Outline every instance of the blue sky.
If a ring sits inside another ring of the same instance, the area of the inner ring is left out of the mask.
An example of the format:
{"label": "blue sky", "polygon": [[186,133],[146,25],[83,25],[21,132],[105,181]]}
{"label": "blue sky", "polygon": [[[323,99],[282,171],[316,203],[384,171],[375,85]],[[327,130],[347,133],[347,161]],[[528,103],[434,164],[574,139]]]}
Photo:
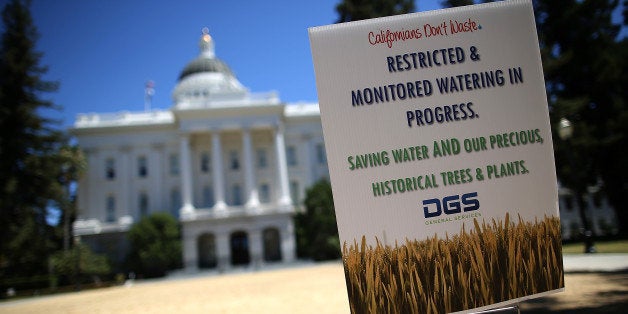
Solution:
{"label": "blue sky", "polygon": [[[36,48],[44,54],[41,64],[50,67],[46,79],[60,81],[60,89],[55,93],[44,95],[63,107],[63,113],[52,113],[55,118],[62,119],[62,126],[71,126],[77,113],[133,111],[142,111],[144,107],[144,85],[147,80],[155,81],[154,109],[167,109],[172,105],[171,94],[180,71],[190,61],[198,55],[198,41],[203,27],[207,27],[215,41],[217,56],[228,64],[241,82],[252,92],[277,91],[284,102],[317,102],[317,96],[307,28],[334,23],[337,18],[335,7],[340,0],[302,1],[211,1],[190,0],[172,1],[32,0],[31,11],[40,35]],[[439,9],[439,0],[417,1],[419,10]]]}
{"label": "blue sky", "polygon": [[[207,27],[215,41],[217,56],[228,64],[241,82],[252,92],[277,91],[284,102],[317,102],[317,96],[307,28],[334,23],[337,18],[335,7],[341,0],[297,1],[226,1],[192,0],[169,1],[123,0],[32,0],[31,11],[40,35],[36,48],[44,54],[41,64],[50,67],[46,79],[60,81],[60,89],[55,93],[44,95],[63,107],[63,112],[48,114],[61,120],[64,127],[72,125],[77,113],[140,111],[144,110],[144,85],[149,80],[155,81],[154,109],[166,109],[172,106],[171,94],[180,72],[186,64],[198,55],[198,41],[203,27]],[[416,0],[418,11],[432,10],[441,8],[439,0]]]}

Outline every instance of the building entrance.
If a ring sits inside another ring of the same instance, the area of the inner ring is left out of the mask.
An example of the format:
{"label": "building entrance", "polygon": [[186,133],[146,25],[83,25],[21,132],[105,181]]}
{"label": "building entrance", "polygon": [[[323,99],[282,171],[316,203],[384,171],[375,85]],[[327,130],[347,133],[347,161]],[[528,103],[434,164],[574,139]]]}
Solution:
{"label": "building entrance", "polygon": [[231,252],[231,264],[235,266],[240,265],[248,265],[250,262],[250,257],[249,248],[248,237],[246,233],[242,231],[238,231],[231,234],[230,240]]}
{"label": "building entrance", "polygon": [[274,228],[268,228],[263,231],[264,256],[264,261],[270,262],[277,261],[281,261],[282,258],[281,253],[281,247],[280,234],[278,230]]}
{"label": "building entrance", "polygon": [[197,242],[198,262],[198,267],[202,269],[207,268],[215,268],[217,265],[216,249],[215,242],[215,238],[213,234],[204,234],[199,237]]}

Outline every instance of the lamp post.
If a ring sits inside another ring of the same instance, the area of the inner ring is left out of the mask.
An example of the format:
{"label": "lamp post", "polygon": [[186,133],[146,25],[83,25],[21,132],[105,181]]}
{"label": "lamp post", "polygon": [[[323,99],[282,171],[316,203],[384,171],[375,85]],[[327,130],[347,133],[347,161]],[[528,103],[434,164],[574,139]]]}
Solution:
{"label": "lamp post", "polygon": [[[595,251],[590,223],[586,211],[587,211],[586,202],[584,201],[581,189],[572,187],[572,191],[577,201],[580,216],[583,226],[584,231],[583,233],[585,245],[584,253],[594,253]],[[558,134],[561,140],[565,141],[568,146],[572,146],[571,140],[573,133],[573,126],[570,120],[563,117],[559,123]],[[567,154],[567,160],[569,163],[571,174],[575,179],[576,164],[571,152]]]}
{"label": "lamp post", "polygon": [[562,140],[566,140],[570,139],[573,134],[573,127],[570,121],[564,117],[560,119],[558,132],[559,136]]}
{"label": "lamp post", "polygon": [[80,291],[81,289],[80,277],[81,267],[80,258],[81,260],[80,247],[80,236],[75,236],[74,239],[74,250],[76,250],[75,263],[75,271],[73,275],[74,276],[75,284],[75,291]]}

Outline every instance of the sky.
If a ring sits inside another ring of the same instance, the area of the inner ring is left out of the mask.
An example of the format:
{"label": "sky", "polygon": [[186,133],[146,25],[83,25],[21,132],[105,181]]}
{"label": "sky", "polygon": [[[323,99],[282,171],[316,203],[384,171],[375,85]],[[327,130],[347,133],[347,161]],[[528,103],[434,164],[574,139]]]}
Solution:
{"label": "sky", "polygon": [[[63,108],[62,112],[46,112],[45,114],[61,121],[61,127],[71,127],[78,113],[105,113],[125,111],[144,111],[144,88],[147,81],[154,81],[155,91],[152,103],[152,109],[169,109],[172,105],[171,95],[181,69],[199,54],[198,42],[203,28],[207,27],[214,41],[217,57],[227,63],[241,83],[253,93],[276,91],[284,103],[317,102],[315,79],[307,29],[311,27],[332,24],[339,18],[335,8],[341,0],[295,1],[282,0],[268,1],[232,1],[186,0],[173,1],[121,0],[32,0],[31,13],[40,35],[36,49],[44,54],[40,64],[48,66],[49,71],[43,78],[61,83],[58,91],[44,96]],[[416,0],[416,11],[440,9],[440,0]],[[0,0],[2,7],[7,0]]]}
{"label": "sky", "polygon": [[[228,64],[240,82],[253,93],[276,91],[284,103],[317,102],[315,79],[307,29],[311,27],[332,24],[339,18],[334,6],[341,0],[295,1],[219,1],[197,0],[163,1],[83,0],[32,0],[31,14],[40,35],[36,49],[44,54],[40,63],[49,67],[45,79],[60,82],[59,91],[44,96],[63,108],[62,112],[46,113],[61,121],[63,127],[71,127],[78,113],[105,113],[125,111],[144,111],[144,87],[147,81],[154,80],[155,92],[152,103],[152,109],[169,109],[172,105],[171,95],[181,69],[199,54],[198,44],[203,26],[207,27],[215,43],[216,56]],[[417,1],[417,10],[423,11],[440,8],[439,0]]]}

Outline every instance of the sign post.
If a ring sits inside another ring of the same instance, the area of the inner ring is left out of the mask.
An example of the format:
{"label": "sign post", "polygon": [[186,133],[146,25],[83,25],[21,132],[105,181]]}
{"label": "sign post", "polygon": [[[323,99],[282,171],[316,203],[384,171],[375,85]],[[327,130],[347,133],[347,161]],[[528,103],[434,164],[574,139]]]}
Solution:
{"label": "sign post", "polygon": [[387,312],[410,313],[476,311],[502,306],[562,290],[564,286],[557,188],[547,101],[531,1],[506,1],[495,3],[324,26],[309,29],[324,134],[350,304],[352,312]]}

